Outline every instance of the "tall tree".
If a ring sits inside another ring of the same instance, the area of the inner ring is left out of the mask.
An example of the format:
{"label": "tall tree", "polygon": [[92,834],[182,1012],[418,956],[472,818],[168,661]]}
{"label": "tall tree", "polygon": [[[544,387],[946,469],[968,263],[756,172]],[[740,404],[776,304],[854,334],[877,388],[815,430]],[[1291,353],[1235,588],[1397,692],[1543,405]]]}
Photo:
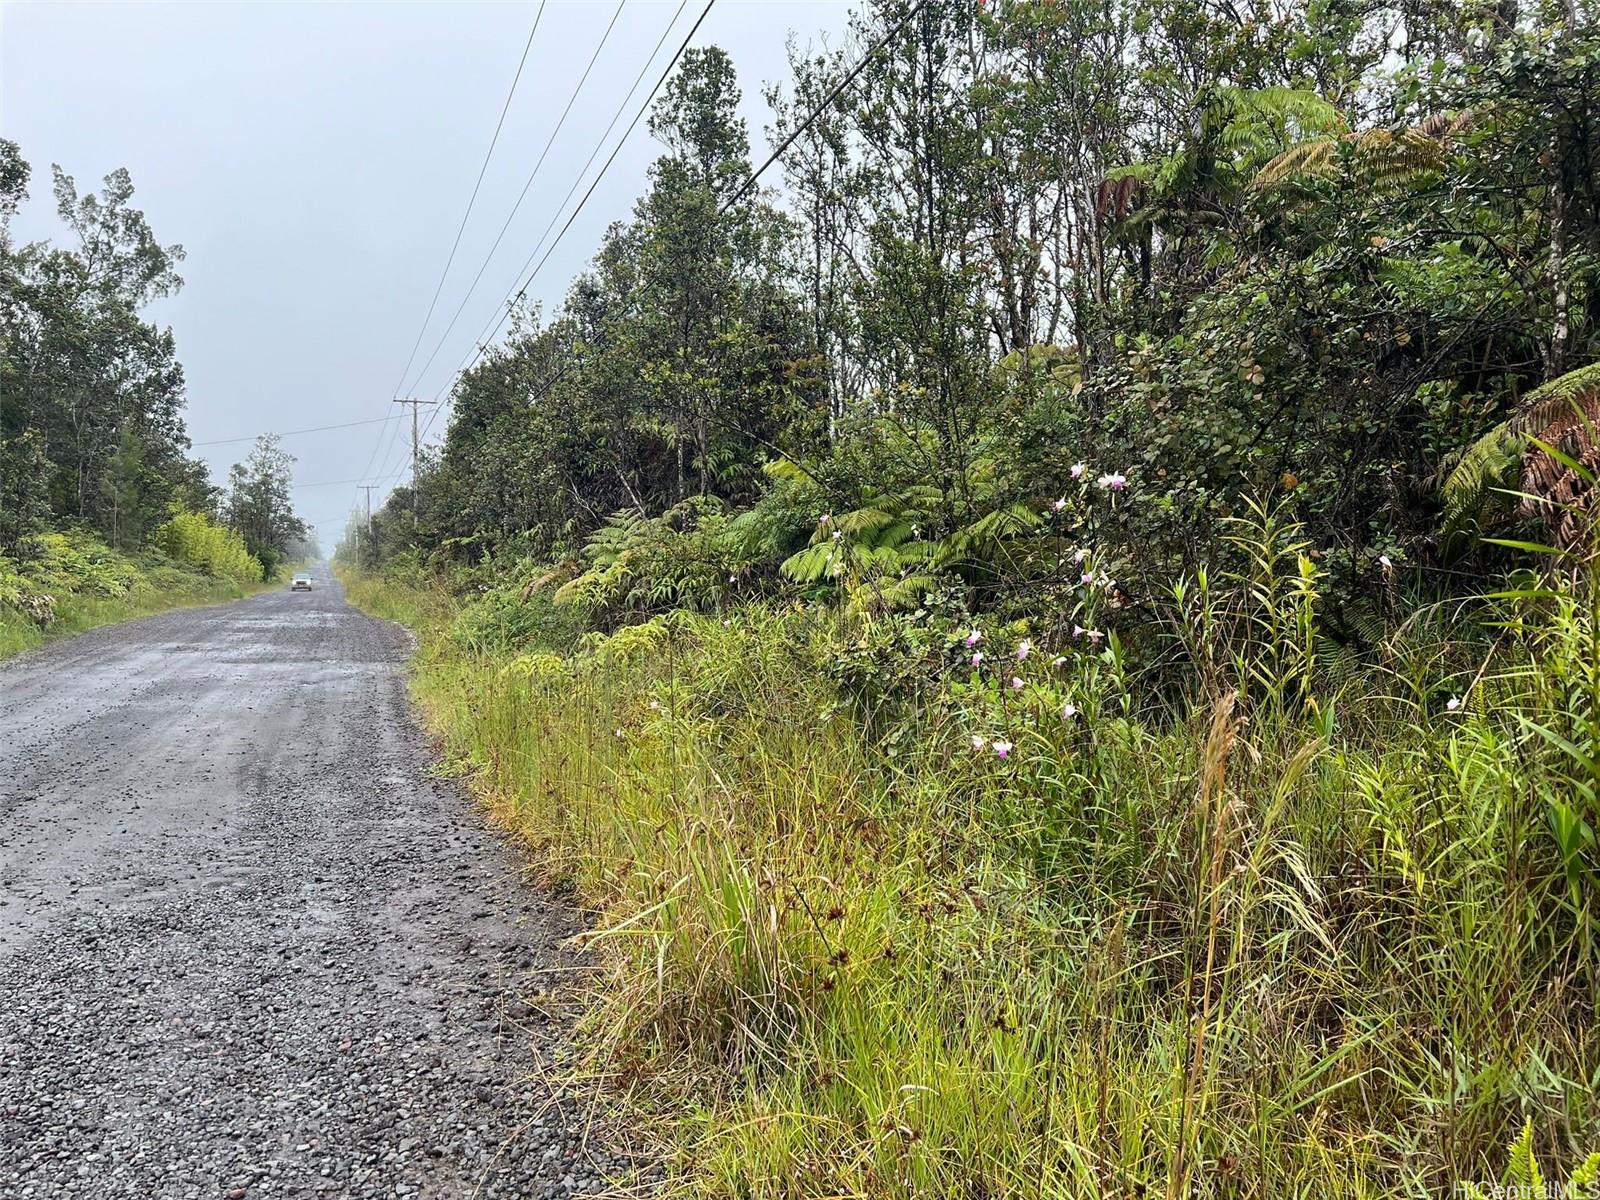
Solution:
{"label": "tall tree", "polygon": [[308,527],[293,512],[290,496],[294,458],[282,449],[277,434],[263,434],[257,438],[254,448],[243,462],[234,464],[230,470],[224,507],[225,520],[244,538],[248,550],[263,563],[264,578],[270,579],[279,565],[289,557],[294,546],[307,537]]}

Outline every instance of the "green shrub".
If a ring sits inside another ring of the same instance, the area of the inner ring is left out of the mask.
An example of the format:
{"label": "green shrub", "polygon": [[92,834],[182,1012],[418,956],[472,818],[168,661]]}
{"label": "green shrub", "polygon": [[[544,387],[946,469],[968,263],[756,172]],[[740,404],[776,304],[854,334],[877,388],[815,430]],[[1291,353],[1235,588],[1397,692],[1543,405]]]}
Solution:
{"label": "green shrub", "polygon": [[[184,604],[207,603],[240,597],[259,581],[258,570],[240,572],[235,561],[233,574],[218,575],[202,567],[152,551],[132,556],[115,551],[93,534],[79,528],[47,533],[34,540],[32,555],[23,562],[0,555],[0,657],[38,645],[42,640]],[[225,566],[230,562],[225,553],[218,561]],[[215,542],[226,551],[227,541]]]}
{"label": "green shrub", "polygon": [[537,648],[565,651],[573,650],[588,627],[589,613],[585,605],[577,603],[558,605],[553,603],[549,589],[513,584],[488,589],[464,606],[451,627],[451,638],[463,648],[478,653],[501,653]]}
{"label": "green shrub", "polygon": [[242,583],[253,582],[265,578],[263,564],[249,553],[242,537],[234,531],[218,523],[205,514],[176,507],[169,520],[156,529],[152,543],[173,559],[198,567],[213,576]]}

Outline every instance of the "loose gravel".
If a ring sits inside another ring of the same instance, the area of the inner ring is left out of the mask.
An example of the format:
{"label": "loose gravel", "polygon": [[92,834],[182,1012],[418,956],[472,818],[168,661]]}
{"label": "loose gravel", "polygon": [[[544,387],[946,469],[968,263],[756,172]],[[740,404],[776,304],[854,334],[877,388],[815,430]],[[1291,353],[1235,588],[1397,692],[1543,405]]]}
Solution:
{"label": "loose gravel", "polygon": [[259,1197],[556,1197],[600,1191],[630,1166],[558,1081],[571,1050],[563,983],[587,968],[566,943],[582,927],[577,913],[526,884],[520,863],[458,786],[432,777],[424,739],[410,716],[404,680],[405,634],[352,610],[326,575],[311,594],[277,591],[229,606],[177,612],[88,633],[0,666],[0,1197],[230,1198]]}

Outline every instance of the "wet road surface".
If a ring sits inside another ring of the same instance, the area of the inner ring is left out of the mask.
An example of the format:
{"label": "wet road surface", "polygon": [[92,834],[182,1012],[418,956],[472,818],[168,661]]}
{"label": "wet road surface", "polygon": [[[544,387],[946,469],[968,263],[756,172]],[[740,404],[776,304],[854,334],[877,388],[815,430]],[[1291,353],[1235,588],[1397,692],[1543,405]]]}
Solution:
{"label": "wet road surface", "polygon": [[312,594],[276,590],[235,604],[169,613],[69,638],[0,666],[0,1197],[558,1196],[595,1189],[619,1164],[551,1078],[567,1052],[567,1022],[546,993],[579,965],[562,943],[581,927],[574,912],[523,882],[521,864],[458,785],[430,777],[427,747],[407,708],[404,632],[347,607],[335,582],[322,572]]}

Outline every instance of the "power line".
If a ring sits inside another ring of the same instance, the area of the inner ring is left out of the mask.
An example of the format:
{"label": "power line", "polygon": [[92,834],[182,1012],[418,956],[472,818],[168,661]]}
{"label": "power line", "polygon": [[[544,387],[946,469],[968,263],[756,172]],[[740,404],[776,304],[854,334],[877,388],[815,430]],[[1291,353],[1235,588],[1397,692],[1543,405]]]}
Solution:
{"label": "power line", "polygon": [[[875,56],[888,45],[925,6],[926,0],[918,0],[902,16],[900,20],[870,47],[847,73],[773,151],[762,164],[751,173],[718,209],[719,217],[746,195],[759,179],[802,134],[806,132],[856,79]],[[549,250],[515,295],[519,301],[537,275],[594,191],[595,187],[636,125],[643,109],[635,117],[580,203],[569,218]],[[528,400],[530,405],[543,398],[571,369],[572,360],[569,356],[566,364]],[[710,2],[696,24],[652,92],[651,99],[660,87],[711,8]],[[480,338],[478,348],[469,361],[456,373],[457,378],[478,361],[485,349],[484,340]],[[502,313],[490,333],[490,338],[497,332],[509,313],[508,307]],[[423,432],[425,436],[432,423],[431,419]],[[629,305],[630,310],[637,301],[636,297]],[[534,253],[539,252],[536,245]]]}
{"label": "power line", "polygon": [[[279,438],[386,422],[397,419],[396,414],[383,417],[286,431],[276,434]],[[224,439],[216,439],[191,443],[191,447],[195,448],[254,441],[261,435],[256,434]]]}
{"label": "power line", "polygon": [[[375,464],[386,469],[395,446],[399,442],[402,425],[398,420],[390,433],[388,446],[384,448],[382,432],[363,471],[369,476]],[[379,452],[381,448],[382,453],[380,458]]]}
{"label": "power line", "polygon": [[528,193],[586,82],[601,52],[609,39],[626,1],[619,0],[611,19],[563,110],[523,188],[445,330],[428,358],[412,381],[411,388],[415,388],[429,368],[447,339],[476,288]]}
{"label": "power line", "polygon": [[545,1],[541,1],[514,77],[507,94],[495,129],[443,270],[440,276],[425,316],[395,391],[396,396],[400,392],[432,316],[463,236],[514,95],[545,8]]}
{"label": "power line", "polygon": [[370,477],[364,476],[332,481],[321,481],[310,483],[291,483],[291,489],[297,489],[332,486],[359,483],[364,479],[370,478],[375,479],[386,479],[397,478],[405,474],[405,471],[397,471],[386,475],[374,476]]}
{"label": "power line", "polygon": [[778,160],[793,142],[814,123],[817,119],[859,75],[871,59],[893,39],[925,5],[926,0],[917,0],[893,27],[867,51],[847,74],[811,112],[803,123],[795,128],[773,151],[769,156],[718,209],[718,216],[722,215],[747,193],[768,167]]}
{"label": "power line", "polygon": [[[403,382],[419,347],[457,250],[465,226],[475,203],[484,175],[497,141],[544,10],[544,0],[542,0],[524,50],[489,147],[487,151],[454,244],[429,307],[428,314],[420,328],[401,378]],[[389,449],[384,451],[384,435],[381,429],[363,469],[363,478],[368,477],[382,450],[385,463],[397,438],[398,421],[391,433]],[[392,422],[399,414],[379,419]]]}
{"label": "power line", "polygon": [[[681,0],[678,7],[642,66],[629,90],[617,108],[606,129],[597,140],[587,160],[574,179],[572,185],[557,207],[535,246],[519,269],[515,278],[519,278],[532,264],[568,203],[572,198],[636,91],[686,6],[688,0]],[[474,350],[468,352],[467,358],[475,362],[483,344],[490,333],[490,325],[498,326],[498,322],[511,300],[512,293],[508,292],[495,312],[480,331],[473,344]],[[465,359],[452,376],[452,381],[466,370],[470,364]],[[436,400],[443,395],[445,387],[435,394]]]}
{"label": "power line", "polygon": [[[719,217],[751,188],[759,178],[801,134],[805,132],[857,77],[874,56],[892,41],[918,12],[925,6],[926,0],[918,0],[891,29],[863,54],[856,64],[829,93],[742,184],[718,210]],[[545,396],[571,369],[573,359],[569,356],[563,366],[526,401],[530,406]],[[639,297],[635,296],[623,311],[630,311],[638,302]]]}
{"label": "power line", "polygon": [[[607,159],[570,215],[542,258],[532,272],[513,295],[509,294],[502,306],[499,318],[495,321],[487,336],[492,339],[511,311],[511,305],[521,300],[532,283],[594,193],[600,182],[614,162],[623,145],[624,146],[657,93],[672,71],[714,6],[715,0],[708,0],[705,7],[652,88],[649,94],[636,112],[620,139],[616,143]],[[469,359],[452,377],[452,382],[457,379],[474,365],[486,350],[487,342],[481,337],[476,349]],[[448,388],[448,383],[435,397],[442,396]],[[434,414],[435,418],[441,409],[436,409]],[[432,417],[427,427],[431,429]],[[536,245],[534,253],[539,252]],[[581,181],[581,171],[578,179]],[[556,211],[558,218],[560,210]],[[633,89],[630,89],[630,97]]]}

